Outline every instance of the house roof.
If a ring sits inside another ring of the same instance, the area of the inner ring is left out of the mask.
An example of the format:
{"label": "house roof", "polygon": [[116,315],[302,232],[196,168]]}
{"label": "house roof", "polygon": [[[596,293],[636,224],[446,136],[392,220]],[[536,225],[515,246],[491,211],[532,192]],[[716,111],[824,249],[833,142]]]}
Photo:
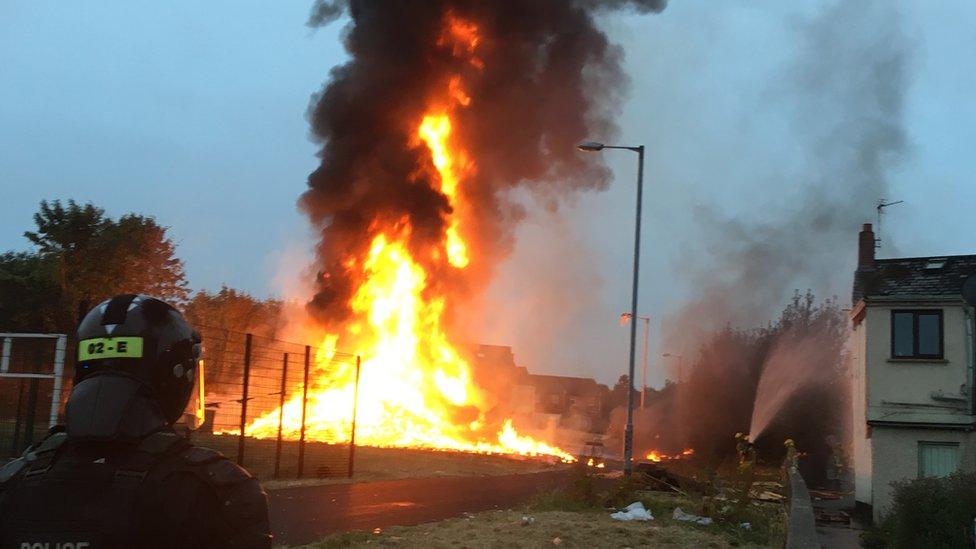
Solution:
{"label": "house roof", "polygon": [[961,296],[962,285],[966,279],[976,273],[976,255],[957,255],[908,258],[877,259],[873,267],[860,267],[855,275],[854,289],[855,303],[859,297],[948,297]]}
{"label": "house roof", "polygon": [[503,365],[507,367],[515,367],[514,355],[510,346],[493,345],[485,344],[477,344],[471,346],[476,361],[496,365]]}
{"label": "house roof", "polygon": [[528,379],[529,383],[535,386],[537,390],[544,392],[564,392],[571,395],[578,396],[598,396],[609,389],[601,385],[591,378],[586,378],[533,374],[529,374]]}

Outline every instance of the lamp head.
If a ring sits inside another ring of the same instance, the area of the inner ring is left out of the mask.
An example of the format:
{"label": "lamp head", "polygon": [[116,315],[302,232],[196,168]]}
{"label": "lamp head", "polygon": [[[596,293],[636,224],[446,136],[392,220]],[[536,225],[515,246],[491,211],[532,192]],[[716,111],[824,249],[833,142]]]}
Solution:
{"label": "lamp head", "polygon": [[587,142],[582,142],[577,145],[577,148],[582,151],[593,152],[597,152],[602,150],[606,146],[602,143],[590,141],[585,141]]}

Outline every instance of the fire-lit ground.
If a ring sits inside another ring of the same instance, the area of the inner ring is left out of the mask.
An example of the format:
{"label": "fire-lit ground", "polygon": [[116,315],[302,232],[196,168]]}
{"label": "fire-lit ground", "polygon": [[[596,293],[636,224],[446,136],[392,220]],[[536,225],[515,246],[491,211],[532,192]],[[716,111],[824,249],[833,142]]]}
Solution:
{"label": "fire-lit ground", "polygon": [[[321,540],[317,546],[364,546],[378,543],[409,547],[491,546],[534,547],[556,544],[571,547],[637,546],[712,547],[782,547],[786,524],[779,467],[757,466],[747,507],[733,506],[741,476],[733,461],[715,469],[693,454],[678,454],[658,463],[657,468],[672,474],[667,483],[653,482],[640,475],[635,485],[623,479],[618,468],[591,468],[584,461],[573,465],[558,464],[543,472],[512,475],[499,474],[494,480],[464,475],[414,479],[275,490],[271,492],[272,515],[279,540],[289,543],[307,543],[314,539]],[[639,500],[654,515],[654,521],[623,523],[610,519],[611,511]],[[711,525],[680,521],[677,509],[689,514],[710,517]],[[438,453],[450,458],[466,454],[399,449],[389,451],[431,456]],[[324,518],[317,509],[335,501],[349,502]],[[511,458],[467,455],[471,458],[506,460]],[[489,508],[510,510],[477,513]],[[726,493],[714,491],[720,485]]]}
{"label": "fire-lit ground", "polygon": [[[438,523],[430,511],[436,504],[420,492],[422,480],[394,486],[379,482],[370,493],[381,493],[386,489],[392,490],[388,497],[397,500],[397,506],[386,507],[369,500],[369,507],[381,511],[364,521],[358,513],[347,533],[335,534],[320,541],[318,547],[356,547],[380,544],[401,547],[542,547],[555,546],[587,548],[592,547],[782,547],[785,540],[786,516],[781,504],[756,501],[748,510],[749,529],[737,521],[716,519],[712,524],[704,525],[678,520],[675,516],[676,508],[688,513],[700,512],[703,505],[702,495],[640,490],[627,495],[627,502],[640,501],[654,516],[651,522],[620,522],[612,519],[603,499],[610,493],[617,493],[621,485],[600,483],[598,497],[593,505],[572,497],[572,485],[578,486],[578,477],[568,475],[548,490],[544,487],[524,503],[515,503],[512,509],[467,513],[459,518],[455,507],[445,509]],[[468,509],[465,494],[477,487],[464,478],[438,485],[442,493],[434,498]],[[281,517],[285,516],[294,505],[279,498],[280,494],[272,494],[272,507],[281,500]],[[343,497],[329,492],[328,497]]]}
{"label": "fire-lit ground", "polygon": [[[667,514],[650,525],[643,522],[620,522],[609,519],[609,513],[596,511],[586,512],[547,510],[541,511],[518,509],[478,513],[464,517],[413,526],[396,526],[375,531],[362,531],[337,535],[325,539],[316,547],[354,547],[378,545],[392,545],[409,548],[446,547],[571,547],[578,548],[611,547],[727,548],[743,545],[729,535],[706,528],[697,528],[668,518]],[[748,543],[752,547],[782,547],[782,536],[776,536],[773,541],[766,543]],[[524,516],[532,516],[533,523],[523,526]],[[677,501],[670,508],[687,504]]]}
{"label": "fire-lit ground", "polygon": [[[533,473],[565,469],[567,465],[553,458],[545,459],[506,454],[499,455],[439,450],[361,446],[356,449],[353,478],[347,478],[347,465],[348,447],[314,442],[306,443],[304,475],[297,480],[298,441],[283,441],[278,480],[274,479],[275,440],[248,440],[244,463],[248,469],[268,489],[291,486],[356,482],[370,482],[384,480],[457,476],[479,476]],[[193,436],[195,443],[218,450],[229,456],[235,456],[238,440],[236,436],[205,435],[196,432]]]}

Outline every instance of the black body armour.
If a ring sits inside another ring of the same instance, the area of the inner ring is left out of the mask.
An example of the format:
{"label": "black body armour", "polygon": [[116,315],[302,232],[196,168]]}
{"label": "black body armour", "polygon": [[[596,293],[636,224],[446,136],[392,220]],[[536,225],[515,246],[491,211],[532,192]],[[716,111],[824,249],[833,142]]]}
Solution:
{"label": "black body armour", "polygon": [[190,445],[186,439],[171,431],[161,431],[132,442],[74,442],[62,430],[51,435],[20,458],[0,468],[0,542],[3,548],[30,549],[88,549],[134,547],[271,547],[266,496],[257,481],[244,470],[215,451]]}
{"label": "black body armour", "polygon": [[0,468],[0,546],[4,549],[90,549],[133,547],[271,547],[266,496],[259,484],[249,473],[215,451],[195,446],[172,430],[144,383],[119,373],[88,376],[75,386],[67,403],[65,428],[59,428],[21,457]]}

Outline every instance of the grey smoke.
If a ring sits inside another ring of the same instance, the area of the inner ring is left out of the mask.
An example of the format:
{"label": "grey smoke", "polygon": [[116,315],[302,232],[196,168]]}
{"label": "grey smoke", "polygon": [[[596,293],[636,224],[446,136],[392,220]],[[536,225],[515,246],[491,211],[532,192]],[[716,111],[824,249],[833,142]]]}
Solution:
{"label": "grey smoke", "polygon": [[[822,297],[849,296],[857,228],[873,218],[875,201],[889,195],[889,171],[908,154],[908,141],[903,121],[905,97],[910,81],[911,41],[905,36],[896,4],[885,0],[844,0],[831,5],[815,18],[802,24],[796,58],[780,83],[770,90],[771,101],[786,103],[791,117],[789,124],[805,156],[796,159],[807,176],[799,182],[801,191],[781,211],[767,211],[764,220],[729,218],[703,205],[695,214],[705,238],[705,249],[680,263],[681,275],[694,277],[698,294],[665,323],[665,347],[695,349],[695,340],[726,325],[752,327],[763,324],[775,314],[795,288],[810,287]],[[782,181],[783,186],[796,187],[796,181]]]}
{"label": "grey smoke", "polygon": [[[775,434],[803,432],[802,442],[809,451],[822,450],[828,435],[838,434],[847,427],[846,388],[842,350],[847,319],[839,315],[840,329],[822,332],[808,327],[749,344],[749,335],[729,329],[759,329],[774,321],[795,290],[812,289],[820,300],[838,295],[845,305],[850,294],[859,225],[872,220],[877,199],[890,196],[889,173],[911,152],[903,120],[913,49],[896,6],[885,0],[840,0],[798,26],[797,46],[787,69],[767,92],[768,108],[787,113],[787,122],[800,154],[790,162],[799,167],[791,175],[766,173],[767,166],[783,165],[780,159],[756,159],[755,179],[771,181],[768,194],[780,200],[760,212],[741,217],[724,216],[718,205],[701,206],[693,213],[702,239],[700,248],[682,258],[675,275],[690,278],[693,292],[683,306],[664,320],[660,350],[685,356],[684,382],[672,390],[654,408],[664,415],[645,419],[653,431],[638,433],[638,439],[658,432],[673,449],[690,439],[730,450],[734,430],[748,431],[751,417],[758,431],[776,423]],[[764,445],[781,450],[777,441],[764,441]],[[717,189],[722,180],[711,181]]]}

